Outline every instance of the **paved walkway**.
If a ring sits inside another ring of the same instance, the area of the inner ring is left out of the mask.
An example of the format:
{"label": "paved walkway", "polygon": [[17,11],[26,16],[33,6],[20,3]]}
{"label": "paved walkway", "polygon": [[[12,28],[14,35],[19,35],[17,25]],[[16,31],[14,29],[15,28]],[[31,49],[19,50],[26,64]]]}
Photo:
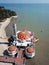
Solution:
{"label": "paved walkway", "polygon": [[18,57],[12,57],[4,56],[0,56],[0,61],[3,62],[10,63],[14,63],[20,65],[24,65],[25,63],[25,59],[23,57],[23,49],[20,49],[18,52]]}

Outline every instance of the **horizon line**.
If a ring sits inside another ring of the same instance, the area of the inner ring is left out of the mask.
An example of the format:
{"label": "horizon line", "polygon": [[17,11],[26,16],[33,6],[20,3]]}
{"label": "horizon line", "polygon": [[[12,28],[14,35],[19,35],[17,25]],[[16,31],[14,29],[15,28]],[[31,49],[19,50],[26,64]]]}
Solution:
{"label": "horizon line", "polygon": [[1,4],[49,4],[49,3],[10,3],[12,2],[8,3],[4,2],[5,3],[0,3]]}

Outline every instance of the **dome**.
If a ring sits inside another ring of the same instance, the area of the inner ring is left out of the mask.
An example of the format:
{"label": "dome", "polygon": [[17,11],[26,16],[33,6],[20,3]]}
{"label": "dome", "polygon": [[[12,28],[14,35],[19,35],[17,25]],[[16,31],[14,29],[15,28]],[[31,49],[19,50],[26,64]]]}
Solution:
{"label": "dome", "polygon": [[28,47],[27,50],[28,53],[32,53],[34,50],[34,48]]}
{"label": "dome", "polygon": [[30,33],[27,31],[22,31],[18,33],[18,38],[22,40],[25,40],[29,38],[30,37]]}
{"label": "dome", "polygon": [[11,52],[15,50],[16,48],[16,46],[10,46],[8,49],[8,51],[12,51]]}

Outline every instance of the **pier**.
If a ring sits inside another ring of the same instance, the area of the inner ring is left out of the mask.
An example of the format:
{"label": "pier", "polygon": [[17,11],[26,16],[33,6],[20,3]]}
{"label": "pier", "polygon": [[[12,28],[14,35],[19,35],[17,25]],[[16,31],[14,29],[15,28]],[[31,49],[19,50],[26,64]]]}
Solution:
{"label": "pier", "polygon": [[23,49],[20,49],[18,53],[18,55],[19,56],[15,57],[4,56],[0,56],[0,62],[8,63],[12,63],[13,64],[14,63],[16,65],[25,65],[25,58],[23,58]]}

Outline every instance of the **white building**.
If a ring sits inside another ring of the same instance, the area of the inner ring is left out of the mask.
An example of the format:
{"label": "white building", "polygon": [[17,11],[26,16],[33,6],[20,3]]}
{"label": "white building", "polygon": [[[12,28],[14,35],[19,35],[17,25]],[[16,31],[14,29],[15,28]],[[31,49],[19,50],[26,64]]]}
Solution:
{"label": "white building", "polygon": [[17,54],[17,50],[16,46],[10,46],[7,51],[8,51],[8,55],[11,56],[13,56],[14,58],[15,54]]}
{"label": "white building", "polygon": [[29,47],[26,49],[25,50],[24,55],[25,53],[26,57],[31,58],[35,56],[35,49],[31,47]]}

